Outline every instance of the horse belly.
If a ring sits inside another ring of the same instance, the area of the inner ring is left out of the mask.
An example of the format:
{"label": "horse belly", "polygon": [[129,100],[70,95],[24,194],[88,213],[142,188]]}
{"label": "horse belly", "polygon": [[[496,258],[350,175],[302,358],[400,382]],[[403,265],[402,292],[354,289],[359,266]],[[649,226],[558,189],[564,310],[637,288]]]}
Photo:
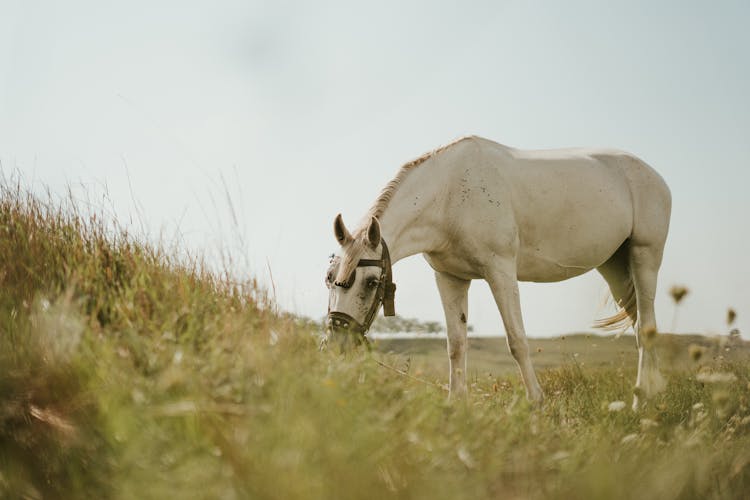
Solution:
{"label": "horse belly", "polygon": [[566,180],[556,185],[550,185],[548,190],[538,185],[529,193],[522,208],[515,206],[519,238],[517,261],[518,278],[523,281],[549,282],[567,279],[584,273],[600,265],[610,258],[632,232],[632,204],[628,187],[624,179],[599,170],[593,175],[583,176],[576,184]]}

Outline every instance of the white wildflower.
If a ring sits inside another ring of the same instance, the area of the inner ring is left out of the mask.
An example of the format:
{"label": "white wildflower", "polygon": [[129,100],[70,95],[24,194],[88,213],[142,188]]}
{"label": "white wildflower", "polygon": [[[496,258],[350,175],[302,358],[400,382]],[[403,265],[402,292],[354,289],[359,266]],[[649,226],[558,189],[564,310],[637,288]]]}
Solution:
{"label": "white wildflower", "polygon": [[640,420],[641,431],[642,430],[644,431],[658,426],[657,422],[651,419],[645,418],[644,418]]}
{"label": "white wildflower", "polygon": [[279,336],[277,332],[272,329],[271,328],[269,335],[269,344],[270,346],[274,346],[278,343],[279,339]]}
{"label": "white wildflower", "polygon": [[608,409],[610,412],[618,412],[622,410],[626,407],[626,403],[623,401],[614,401],[610,403],[609,402]]}
{"label": "white wildflower", "polygon": [[621,444],[627,444],[634,441],[638,438],[638,434],[632,433],[634,434],[629,434],[623,437],[621,441]]}
{"label": "white wildflower", "polygon": [[472,469],[476,467],[476,463],[474,459],[465,447],[461,446],[457,451],[457,455],[460,460],[467,468]]}
{"label": "white wildflower", "polygon": [[570,457],[570,453],[562,450],[555,453],[550,457],[552,461],[560,461],[566,459]]}

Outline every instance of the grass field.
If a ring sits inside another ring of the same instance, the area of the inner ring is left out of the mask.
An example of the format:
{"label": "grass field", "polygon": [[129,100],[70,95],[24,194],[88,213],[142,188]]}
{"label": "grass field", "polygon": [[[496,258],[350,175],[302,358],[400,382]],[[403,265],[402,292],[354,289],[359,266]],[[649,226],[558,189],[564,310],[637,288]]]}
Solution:
{"label": "grass field", "polygon": [[[600,335],[588,333],[577,333],[551,338],[529,338],[529,345],[534,366],[539,370],[556,368],[567,365],[575,365],[585,369],[633,369],[637,360],[636,342],[633,334],[613,335]],[[700,365],[691,356],[699,348],[704,364],[708,359],[713,363],[728,362],[742,364],[750,363],[750,343],[737,338],[732,340],[726,336],[707,337],[702,335],[662,334],[656,340],[656,347],[662,367],[667,371],[680,372],[689,372]],[[396,354],[415,371],[445,378],[448,371],[448,363],[445,339],[431,338],[411,338],[378,340],[372,344],[377,352]],[[507,347],[505,338],[469,338],[468,373],[475,377],[491,375],[510,375],[516,373],[517,367]]]}
{"label": "grass field", "polygon": [[176,252],[134,239],[126,230],[92,215],[33,198],[18,187],[0,185],[0,498],[259,498],[263,499],[396,498],[746,498],[750,489],[750,372],[745,345],[663,336],[658,340],[670,367],[668,389],[638,414],[628,410],[636,368],[632,338],[571,337],[531,342],[547,399],[542,409],[530,409],[501,339],[473,340],[470,355],[471,392],[467,402],[448,403],[443,386],[448,374],[442,341],[381,342],[371,354],[363,351],[344,356],[318,351],[314,327],[298,318],[278,312],[253,280],[236,281],[226,274],[209,273],[198,259],[177,259]]}

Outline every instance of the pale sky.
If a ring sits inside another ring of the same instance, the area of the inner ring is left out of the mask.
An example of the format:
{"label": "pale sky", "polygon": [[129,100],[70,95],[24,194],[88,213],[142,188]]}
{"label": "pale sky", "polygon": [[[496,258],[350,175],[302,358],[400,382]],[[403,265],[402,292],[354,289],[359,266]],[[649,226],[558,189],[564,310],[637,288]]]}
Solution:
{"label": "pale sky", "polygon": [[[215,259],[220,248],[231,252],[236,271],[269,282],[271,272],[280,306],[293,312],[321,318],[328,298],[323,282],[328,255],[337,249],[330,227],[337,212],[354,225],[403,162],[465,134],[476,134],[519,148],[602,146],[628,150],[651,164],[666,179],[673,193],[673,219],[658,288],[657,315],[662,330],[671,329],[674,309],[667,291],[672,284],[685,284],[692,290],[679,309],[678,332],[726,333],[726,308],[735,307],[743,336],[750,339],[750,238],[748,232],[750,213],[750,2],[646,1],[374,2],[130,1],[125,2],[0,0],[0,159],[4,176],[17,171],[40,192],[45,186],[61,196],[70,185],[78,197],[112,213],[123,224]],[[523,284],[520,291],[528,335],[545,336],[588,329],[593,320],[612,313],[601,306],[607,290],[601,277],[595,272],[559,284]],[[417,255],[394,266],[399,315],[444,321],[431,268]],[[481,333],[504,332],[487,286],[476,281],[470,292],[469,322]]]}

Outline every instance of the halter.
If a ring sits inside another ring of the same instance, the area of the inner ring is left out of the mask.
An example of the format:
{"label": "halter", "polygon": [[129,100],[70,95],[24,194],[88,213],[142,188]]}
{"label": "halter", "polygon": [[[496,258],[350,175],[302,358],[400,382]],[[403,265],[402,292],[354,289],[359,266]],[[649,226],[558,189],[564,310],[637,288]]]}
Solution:
{"label": "halter", "polygon": [[396,285],[392,280],[392,268],[390,256],[386,243],[381,238],[382,250],[381,259],[360,259],[346,282],[333,282],[334,286],[339,286],[343,288],[348,288],[353,284],[357,267],[381,267],[381,273],[375,299],[367,314],[363,323],[361,324],[348,314],[336,311],[331,312],[329,308],[327,326],[331,327],[336,326],[358,333],[364,336],[369,329],[381,304],[383,305],[384,316],[395,316],[395,308],[394,304]]}

